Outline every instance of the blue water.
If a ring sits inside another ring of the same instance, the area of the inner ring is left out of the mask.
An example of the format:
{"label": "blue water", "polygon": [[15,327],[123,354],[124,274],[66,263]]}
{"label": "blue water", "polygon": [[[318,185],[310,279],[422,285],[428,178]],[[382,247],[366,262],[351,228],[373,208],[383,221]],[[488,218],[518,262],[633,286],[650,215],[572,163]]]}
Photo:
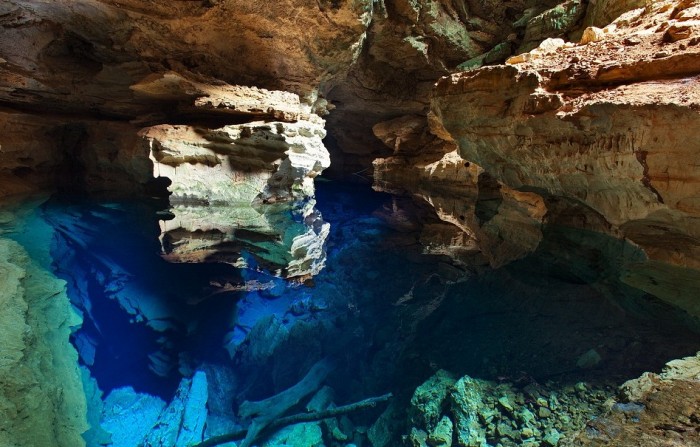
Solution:
{"label": "blue water", "polygon": [[[162,210],[149,202],[104,202],[54,196],[40,207],[40,215],[53,229],[51,252],[55,273],[67,281],[70,299],[83,315],[83,325],[72,335],[81,359],[105,395],[124,385],[169,401],[181,379],[202,368],[210,377],[210,411],[233,419],[238,403],[268,397],[295,384],[310,366],[322,358],[331,358],[337,367],[326,382],[336,391],[336,402],[347,402],[391,391],[403,398],[440,368],[487,379],[510,380],[625,380],[648,370],[657,370],[668,360],[696,352],[700,337],[682,313],[649,296],[619,284],[597,282],[618,263],[614,249],[607,249],[591,268],[571,252],[566,263],[556,256],[552,247],[584,237],[554,228],[545,230],[545,240],[533,255],[500,268],[458,265],[446,256],[425,254],[419,239],[420,226],[440,222],[428,207],[408,197],[394,197],[357,184],[318,182],[316,209],[330,225],[324,270],[305,281],[287,281],[256,265],[260,253],[242,251],[249,264],[244,268],[221,262],[167,263],[161,256],[159,221],[165,218]],[[217,284],[243,284],[248,280],[272,285],[269,289],[217,293]],[[594,348],[604,359],[592,369],[582,369],[575,365],[582,354]],[[397,227],[388,217],[398,209],[411,216],[412,227]],[[581,259],[588,258],[597,245],[581,246]]]}

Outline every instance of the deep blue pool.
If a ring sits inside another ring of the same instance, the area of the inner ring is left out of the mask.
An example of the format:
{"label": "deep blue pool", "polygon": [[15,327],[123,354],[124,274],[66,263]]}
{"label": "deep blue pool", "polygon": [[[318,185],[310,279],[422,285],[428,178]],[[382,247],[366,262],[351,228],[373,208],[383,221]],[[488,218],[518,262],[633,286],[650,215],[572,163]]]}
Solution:
{"label": "deep blue pool", "polygon": [[[209,378],[209,412],[221,420],[234,419],[240,402],[265,398],[292,386],[318,361],[327,357],[336,366],[326,381],[340,403],[389,392],[404,397],[440,368],[491,380],[620,381],[661,367],[667,360],[696,352],[700,339],[684,315],[650,296],[600,279],[614,269],[615,257],[602,250],[594,262],[600,269],[580,267],[592,253],[572,254],[565,264],[550,249],[571,235],[558,228],[545,229],[545,241],[533,254],[497,269],[481,264],[468,265],[426,248],[423,229],[444,223],[421,200],[375,192],[365,185],[318,181],[314,212],[278,211],[267,217],[268,227],[258,223],[215,229],[181,229],[163,236],[164,223],[178,220],[149,202],[113,202],[54,197],[40,206],[40,215],[52,227],[51,248],[52,264],[58,276],[67,281],[70,300],[83,316],[83,325],[71,336],[81,360],[105,396],[124,386],[169,402],[182,378],[202,369]],[[312,256],[324,265],[317,274],[287,279],[278,276],[299,254],[284,255],[303,232],[323,249]],[[600,358],[595,364],[581,367],[580,358],[593,349]]]}

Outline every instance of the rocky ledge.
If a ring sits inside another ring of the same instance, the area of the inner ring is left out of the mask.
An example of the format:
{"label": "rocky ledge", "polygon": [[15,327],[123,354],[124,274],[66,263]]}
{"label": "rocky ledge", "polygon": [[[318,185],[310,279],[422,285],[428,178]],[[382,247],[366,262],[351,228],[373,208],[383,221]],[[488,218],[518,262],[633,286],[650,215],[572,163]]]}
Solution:
{"label": "rocky ledge", "polygon": [[[696,315],[700,315],[693,291],[698,289],[700,263],[700,168],[700,147],[694,136],[700,125],[700,77],[700,5],[695,1],[660,1],[629,11],[604,28],[587,27],[579,44],[557,39],[547,40],[533,51],[509,59],[508,64],[459,73],[439,80],[432,104],[434,133],[456,146],[462,159],[476,164],[505,187],[540,195],[548,204],[563,199],[573,204],[563,215],[570,225],[602,231],[628,240],[642,248],[647,259],[628,262],[621,276],[625,283],[658,296]],[[554,221],[563,213],[548,212],[545,220]]]}

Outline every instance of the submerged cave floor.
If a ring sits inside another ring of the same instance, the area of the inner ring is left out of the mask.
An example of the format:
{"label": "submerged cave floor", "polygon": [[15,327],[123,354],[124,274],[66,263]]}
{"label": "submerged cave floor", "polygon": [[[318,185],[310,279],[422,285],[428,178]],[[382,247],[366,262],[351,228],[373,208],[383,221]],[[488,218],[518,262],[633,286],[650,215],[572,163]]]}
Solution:
{"label": "submerged cave floor", "polygon": [[[235,422],[239,403],[268,397],[295,384],[316,361],[331,357],[336,367],[325,382],[333,389],[338,404],[392,391],[404,407],[416,388],[440,370],[522,388],[534,384],[546,384],[549,389],[570,390],[582,381],[592,390],[607,390],[646,371],[657,371],[669,360],[696,353],[700,345],[700,333],[691,318],[650,296],[610,280],[616,258],[591,260],[590,252],[569,254],[565,263],[554,249],[566,231],[556,227],[545,231],[545,242],[530,256],[495,270],[485,265],[459,265],[443,254],[433,254],[421,243],[420,230],[394,227],[390,215],[401,212],[426,225],[440,220],[409,200],[371,191],[367,186],[317,181],[317,210],[330,225],[324,270],[304,283],[281,280],[254,262],[263,254],[246,252],[247,268],[220,263],[169,264],[160,257],[159,220],[163,216],[156,207],[143,203],[98,202],[54,197],[36,209],[36,215],[52,225],[52,262],[58,276],[67,280],[69,297],[83,315],[83,325],[71,337],[82,360],[104,394],[126,386],[170,401],[179,381],[198,370],[208,371],[209,381],[209,412],[223,430]],[[212,284],[247,284],[252,282],[273,287],[213,294]],[[380,410],[353,418],[355,426],[370,426]],[[21,243],[48,237],[19,232],[12,236]],[[406,416],[394,434],[407,433]],[[212,421],[209,434],[217,434]]]}

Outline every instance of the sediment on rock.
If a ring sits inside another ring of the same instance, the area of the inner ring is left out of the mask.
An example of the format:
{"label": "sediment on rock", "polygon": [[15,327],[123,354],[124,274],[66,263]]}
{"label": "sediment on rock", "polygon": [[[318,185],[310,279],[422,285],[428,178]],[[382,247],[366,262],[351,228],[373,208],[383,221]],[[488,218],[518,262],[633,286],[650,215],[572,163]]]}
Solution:
{"label": "sediment on rock", "polygon": [[[81,435],[89,428],[86,418],[86,402],[78,366],[78,354],[68,341],[72,328],[80,324],[80,317],[72,310],[64,284],[36,260],[46,254],[32,253],[32,258],[22,245],[0,234],[0,298],[3,310],[0,319],[0,335],[2,339],[2,354],[0,358],[0,372],[2,379],[0,386],[0,444],[13,447],[33,446],[42,447],[73,447],[86,445]],[[4,233],[6,225],[19,216],[10,216],[4,213],[0,233]]]}

